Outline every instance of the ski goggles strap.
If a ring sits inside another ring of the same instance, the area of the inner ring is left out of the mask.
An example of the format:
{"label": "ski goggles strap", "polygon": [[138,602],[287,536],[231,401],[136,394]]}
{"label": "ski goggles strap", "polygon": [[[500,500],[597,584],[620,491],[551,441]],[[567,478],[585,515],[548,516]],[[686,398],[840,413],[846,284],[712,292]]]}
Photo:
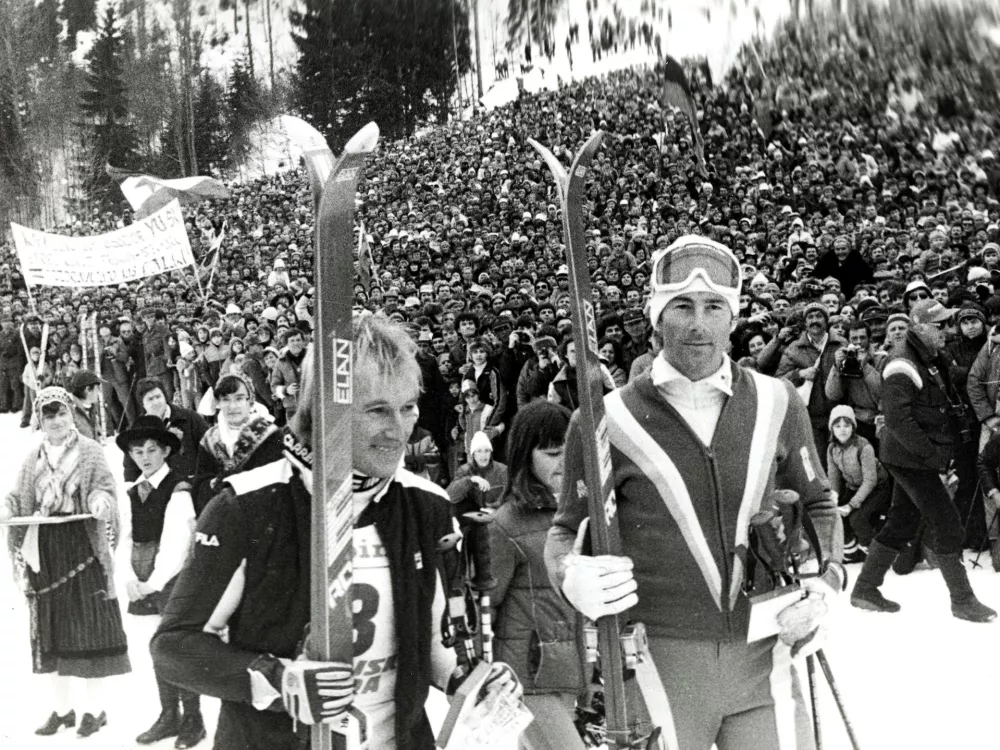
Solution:
{"label": "ski goggles strap", "polygon": [[738,260],[728,250],[711,242],[702,241],[687,243],[679,247],[671,247],[654,259],[652,278],[653,291],[676,289],[690,284],[696,276],[701,276],[712,286],[724,289],[740,290],[742,280],[742,275]]}

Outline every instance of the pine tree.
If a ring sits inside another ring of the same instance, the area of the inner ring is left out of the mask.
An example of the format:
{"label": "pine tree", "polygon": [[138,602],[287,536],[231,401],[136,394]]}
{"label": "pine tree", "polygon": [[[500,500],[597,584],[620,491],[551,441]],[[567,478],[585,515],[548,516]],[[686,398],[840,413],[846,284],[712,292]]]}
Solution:
{"label": "pine tree", "polygon": [[196,147],[203,174],[208,174],[215,170],[221,170],[227,163],[227,144],[229,137],[223,113],[225,98],[225,93],[221,85],[206,72],[199,79],[195,105],[195,137]]}
{"label": "pine tree", "polygon": [[119,167],[130,169],[137,167],[135,154],[136,136],[130,121],[127,92],[124,76],[124,47],[114,6],[108,6],[98,36],[86,58],[88,64],[87,85],[81,96],[83,142],[86,159],[83,168],[83,188],[92,202],[107,208],[116,202],[114,181],[106,174],[105,167],[109,162]]}
{"label": "pine tree", "polygon": [[369,121],[377,121],[385,137],[392,138],[411,134],[437,107],[442,112],[457,88],[458,76],[470,70],[469,20],[460,0],[414,0],[405,4],[389,0],[367,0],[364,4],[347,0],[305,0],[303,10],[292,13],[293,37],[300,54],[297,64],[297,107],[323,133],[337,150],[354,131]]}
{"label": "pine tree", "polygon": [[262,98],[259,86],[249,70],[245,58],[240,57],[234,61],[227,85],[226,98],[227,123],[230,134],[229,143],[229,158],[231,163],[241,163],[249,148],[250,133],[254,124],[261,115]]}

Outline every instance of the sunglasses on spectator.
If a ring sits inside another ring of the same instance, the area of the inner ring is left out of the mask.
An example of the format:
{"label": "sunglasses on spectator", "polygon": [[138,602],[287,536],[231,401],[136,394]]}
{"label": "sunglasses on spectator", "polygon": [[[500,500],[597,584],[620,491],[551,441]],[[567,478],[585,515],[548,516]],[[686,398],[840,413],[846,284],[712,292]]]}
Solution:
{"label": "sunglasses on spectator", "polygon": [[913,292],[910,296],[910,301],[916,301],[930,299],[930,294],[923,292]]}

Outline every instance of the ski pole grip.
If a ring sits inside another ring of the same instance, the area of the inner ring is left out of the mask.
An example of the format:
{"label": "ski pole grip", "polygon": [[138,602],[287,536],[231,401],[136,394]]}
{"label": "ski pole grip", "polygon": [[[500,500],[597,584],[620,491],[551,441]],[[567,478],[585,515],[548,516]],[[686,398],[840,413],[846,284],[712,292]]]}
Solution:
{"label": "ski pole grip", "polygon": [[455,592],[461,592],[464,580],[461,552],[457,546],[463,535],[457,533],[453,533],[442,537],[437,546],[440,572],[446,595],[451,596]]}
{"label": "ski pole grip", "polygon": [[487,591],[495,587],[496,581],[492,574],[492,562],[489,531],[489,524],[493,519],[493,513],[480,511],[463,514],[469,523],[466,541],[474,569],[474,574],[470,582],[472,587],[478,591]]}
{"label": "ski pole grip", "polygon": [[784,526],[785,540],[785,556],[792,561],[793,568],[797,567],[802,555],[802,509],[799,493],[793,490],[777,490],[771,495],[778,508]]}
{"label": "ski pole grip", "polygon": [[776,525],[780,523],[780,517],[773,511],[759,511],[751,517],[750,523],[757,533],[759,541],[771,570],[783,577],[787,572],[787,565],[777,531]]}

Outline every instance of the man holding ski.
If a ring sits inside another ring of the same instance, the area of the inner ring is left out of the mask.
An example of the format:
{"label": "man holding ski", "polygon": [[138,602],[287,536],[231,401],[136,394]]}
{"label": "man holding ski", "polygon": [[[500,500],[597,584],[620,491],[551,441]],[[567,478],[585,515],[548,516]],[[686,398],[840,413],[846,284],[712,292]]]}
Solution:
{"label": "man holding ski", "polygon": [[[686,236],[659,252],[652,259],[650,318],[664,345],[651,370],[603,399],[617,509],[609,503],[605,513],[617,515],[625,557],[584,555],[588,510],[583,459],[583,435],[577,412],[567,434],[563,493],[547,544],[546,559],[554,583],[577,609],[592,619],[629,610],[629,618],[645,624],[652,656],[671,705],[677,735],[672,745],[688,750],[781,750],[814,748],[795,657],[819,647],[818,633],[833,597],[843,588],[841,527],[813,441],[807,408],[790,384],[739,367],[727,355],[727,344],[739,306],[742,278],[739,262],[727,247],[702,237]],[[774,617],[773,635],[747,644],[751,607],[746,593],[750,519],[757,511],[769,508],[774,489],[796,490],[818,533],[823,574],[802,580],[802,590]],[[603,674],[605,682],[622,676]]]}
{"label": "man holding ski", "polygon": [[[370,315],[355,322],[353,338],[353,444],[354,564],[350,595],[353,599],[354,663],[309,661],[300,657],[307,651],[312,564],[310,547],[311,469],[311,422],[318,403],[312,396],[312,354],[304,365],[300,406],[285,436],[284,459],[226,479],[227,490],[212,500],[199,519],[192,558],[179,578],[151,647],[158,673],[178,686],[223,699],[214,743],[218,750],[301,750],[305,745],[295,725],[334,722],[352,705],[367,714],[369,747],[381,750],[431,750],[435,741],[423,707],[431,685],[446,687],[455,665],[455,655],[443,647],[436,633],[445,604],[435,562],[439,540],[453,531],[449,501],[441,488],[401,468],[406,443],[418,416],[420,373],[415,346],[404,329]],[[518,694],[521,688],[506,665],[493,664],[487,692]]]}

